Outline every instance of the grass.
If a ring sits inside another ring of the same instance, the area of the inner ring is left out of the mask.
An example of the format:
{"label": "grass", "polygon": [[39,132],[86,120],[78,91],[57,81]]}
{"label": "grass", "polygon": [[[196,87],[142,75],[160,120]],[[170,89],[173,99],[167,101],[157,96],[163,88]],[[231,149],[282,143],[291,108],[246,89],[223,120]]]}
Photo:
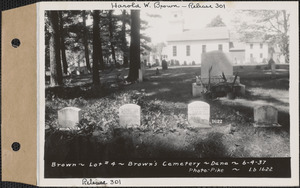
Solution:
{"label": "grass", "polygon": [[[56,159],[61,160],[111,159],[152,158],[192,158],[215,157],[286,157],[290,156],[289,139],[289,111],[280,110],[279,121],[285,125],[281,128],[253,128],[253,106],[244,105],[240,100],[244,100],[248,103],[253,104],[258,101],[279,105],[288,109],[289,104],[288,95],[288,74],[282,75],[278,78],[273,78],[266,76],[262,79],[253,79],[257,71],[245,75],[241,74],[241,83],[245,84],[248,91],[245,97],[226,103],[221,99],[211,101],[201,98],[193,98],[191,92],[191,86],[194,81],[195,75],[199,75],[200,67],[173,67],[156,75],[155,68],[146,70],[147,80],[141,83],[136,83],[117,90],[113,90],[100,97],[87,95],[80,97],[59,97],[49,91],[46,101],[46,127],[45,158],[46,162]],[[189,126],[187,119],[187,105],[194,100],[204,100],[210,104],[211,120],[222,120],[222,123],[211,123],[212,129],[199,129]],[[74,106],[83,109],[83,119],[78,126],[80,130],[66,131],[57,130],[57,110],[68,106]],[[119,126],[118,119],[118,110],[121,105],[131,103],[140,105],[142,110],[141,120],[141,126],[128,128]],[[247,71],[247,67],[242,70]]]}

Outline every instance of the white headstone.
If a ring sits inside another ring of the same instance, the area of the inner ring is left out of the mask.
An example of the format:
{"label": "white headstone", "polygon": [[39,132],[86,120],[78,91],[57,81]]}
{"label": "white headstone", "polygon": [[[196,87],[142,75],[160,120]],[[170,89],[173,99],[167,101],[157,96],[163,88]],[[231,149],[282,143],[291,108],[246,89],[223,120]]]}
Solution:
{"label": "white headstone", "polygon": [[212,127],[209,125],[210,117],[210,106],[208,103],[200,101],[196,101],[191,103],[188,105],[188,121],[190,125],[194,127],[207,128]]}
{"label": "white headstone", "polygon": [[257,127],[276,127],[280,126],[278,123],[278,111],[275,107],[267,105],[265,106],[258,106],[254,108],[254,126]]}
{"label": "white headstone", "polygon": [[140,68],[138,73],[139,77],[139,82],[142,82],[143,80],[143,72]]}
{"label": "white headstone", "polygon": [[131,126],[140,126],[141,120],[141,110],[139,105],[133,104],[125,104],[119,108],[119,123],[122,127]]}
{"label": "white headstone", "polygon": [[82,113],[81,109],[74,107],[67,107],[58,111],[58,121],[60,128],[75,128],[75,126],[79,123],[82,118]]}
{"label": "white headstone", "polygon": [[205,53],[202,54],[201,67],[201,78],[209,78],[209,71],[211,67],[210,77],[218,77],[222,76],[222,71],[226,77],[234,76],[233,75],[233,68],[232,64],[226,54],[222,52],[218,51],[214,51]]}

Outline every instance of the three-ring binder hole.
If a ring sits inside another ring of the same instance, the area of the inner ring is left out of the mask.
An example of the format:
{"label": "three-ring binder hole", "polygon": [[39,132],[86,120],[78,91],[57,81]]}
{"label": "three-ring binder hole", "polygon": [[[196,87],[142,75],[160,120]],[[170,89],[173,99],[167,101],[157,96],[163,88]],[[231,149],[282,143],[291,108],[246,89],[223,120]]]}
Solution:
{"label": "three-ring binder hole", "polygon": [[20,45],[21,44],[19,39],[15,38],[11,41],[11,43],[14,48],[18,48]]}
{"label": "three-ring binder hole", "polygon": [[11,147],[12,147],[13,151],[18,151],[20,148],[20,143],[16,142],[14,142]]}

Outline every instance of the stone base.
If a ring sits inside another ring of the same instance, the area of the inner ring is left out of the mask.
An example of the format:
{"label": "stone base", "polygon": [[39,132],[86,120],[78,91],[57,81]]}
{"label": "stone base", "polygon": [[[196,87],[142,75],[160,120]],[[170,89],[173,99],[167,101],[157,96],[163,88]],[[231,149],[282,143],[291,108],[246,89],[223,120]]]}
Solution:
{"label": "stone base", "polygon": [[[211,77],[210,79],[210,83],[212,84],[215,84],[220,83],[225,81],[223,79],[220,75],[220,77],[213,76],[215,77]],[[226,75],[227,82],[232,83],[234,80],[235,76],[230,76]],[[201,80],[203,84],[208,84],[209,82],[209,78],[202,78],[201,76]],[[240,78],[238,75],[237,78],[235,82],[235,84],[239,84],[240,82]]]}
{"label": "stone base", "polygon": [[61,131],[72,131],[77,130],[78,131],[81,129],[79,127],[67,128],[59,127],[58,130]]}
{"label": "stone base", "polygon": [[188,124],[193,128],[213,128],[208,124],[207,124],[193,123],[192,122]]}
{"label": "stone base", "polygon": [[202,95],[205,91],[205,89],[202,85],[198,85],[195,83],[193,83],[192,86],[192,93],[193,97],[198,97]]}
{"label": "stone base", "polygon": [[283,126],[277,123],[253,123],[253,126],[256,128],[270,128],[277,127],[281,127]]}

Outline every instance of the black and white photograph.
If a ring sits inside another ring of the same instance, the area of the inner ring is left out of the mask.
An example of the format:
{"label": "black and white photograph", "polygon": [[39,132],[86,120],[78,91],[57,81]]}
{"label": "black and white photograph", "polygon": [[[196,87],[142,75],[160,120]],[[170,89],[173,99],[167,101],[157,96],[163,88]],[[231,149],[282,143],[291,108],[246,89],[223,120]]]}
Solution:
{"label": "black and white photograph", "polygon": [[300,125],[291,121],[291,111],[294,101],[291,92],[291,76],[294,66],[300,62],[294,62],[291,53],[294,40],[291,35],[293,23],[290,19],[296,15],[288,5],[282,6],[273,2],[266,2],[260,7],[254,1],[236,8],[233,4],[222,2],[199,3],[193,2],[102,2],[104,8],[97,8],[87,2],[84,6],[77,5],[76,9],[67,7],[72,3],[58,4],[57,8],[41,10],[41,29],[43,40],[40,75],[43,92],[41,106],[42,115],[40,129],[43,135],[41,141],[41,172],[44,180],[80,179],[79,186],[93,186],[98,185],[121,186],[124,178],[225,178],[291,178],[292,137],[299,135],[291,127]]}

